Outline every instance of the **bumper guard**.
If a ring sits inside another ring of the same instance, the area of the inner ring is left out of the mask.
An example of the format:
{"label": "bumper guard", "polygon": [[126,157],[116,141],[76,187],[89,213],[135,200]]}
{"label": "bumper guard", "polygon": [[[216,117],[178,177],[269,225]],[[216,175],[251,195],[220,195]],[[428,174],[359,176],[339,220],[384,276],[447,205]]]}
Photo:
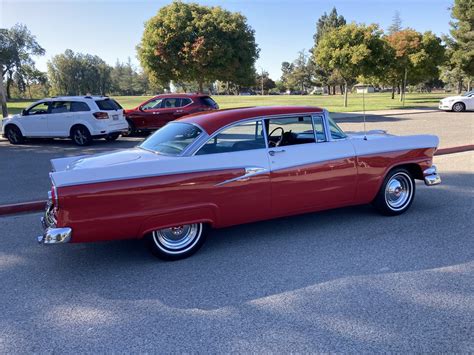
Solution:
{"label": "bumper guard", "polygon": [[424,179],[426,185],[429,186],[437,185],[441,183],[441,179],[437,172],[437,167],[434,165],[429,168],[423,171]]}

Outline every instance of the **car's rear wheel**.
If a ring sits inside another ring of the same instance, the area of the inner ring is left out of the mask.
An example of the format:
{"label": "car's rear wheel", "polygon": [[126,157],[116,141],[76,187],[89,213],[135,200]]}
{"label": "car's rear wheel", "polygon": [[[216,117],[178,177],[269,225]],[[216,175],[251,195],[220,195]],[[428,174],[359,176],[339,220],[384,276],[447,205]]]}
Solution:
{"label": "car's rear wheel", "polygon": [[149,243],[153,254],[159,258],[165,260],[176,260],[188,257],[194,254],[203,244],[206,238],[207,226],[202,223],[193,223],[195,224],[182,225],[153,231],[149,237]]}
{"label": "car's rear wheel", "polygon": [[396,168],[389,172],[384,181],[376,197],[373,202],[373,204],[379,212],[385,215],[392,216],[401,214],[407,211],[412,204],[415,194],[415,181],[408,170],[401,168]]}
{"label": "car's rear wheel", "polygon": [[117,140],[119,138],[120,134],[121,133],[110,133],[112,134],[108,134],[105,138],[105,140],[110,142],[113,141]]}
{"label": "car's rear wheel", "polygon": [[76,126],[72,128],[71,133],[71,138],[76,145],[81,146],[85,146],[90,145],[92,141],[92,137],[87,127],[83,126]]}
{"label": "car's rear wheel", "polygon": [[455,103],[452,107],[452,110],[455,112],[461,112],[465,111],[466,107],[464,103],[460,102]]}
{"label": "car's rear wheel", "polygon": [[25,139],[21,132],[19,128],[13,125],[9,125],[11,126],[7,126],[5,133],[5,134],[7,138],[11,144],[19,144],[23,143]]}
{"label": "car's rear wheel", "polygon": [[136,133],[136,128],[133,122],[129,119],[127,119],[128,126],[128,130],[124,133],[121,135],[126,136],[131,136]]}

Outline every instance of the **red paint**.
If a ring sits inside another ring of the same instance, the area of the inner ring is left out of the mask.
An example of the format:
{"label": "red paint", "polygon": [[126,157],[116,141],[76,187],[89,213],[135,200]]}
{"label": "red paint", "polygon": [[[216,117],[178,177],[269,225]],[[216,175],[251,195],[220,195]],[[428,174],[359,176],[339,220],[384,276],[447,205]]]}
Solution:
{"label": "red paint", "polygon": [[[135,128],[139,130],[155,130],[165,125],[169,122],[177,119],[183,116],[198,112],[213,110],[214,108],[207,105],[205,103],[202,99],[210,97],[208,95],[200,94],[162,94],[154,97],[144,102],[132,109],[125,110],[124,113],[128,121],[132,122]],[[182,107],[162,107],[144,110],[139,108],[156,99],[168,99],[189,99],[193,101],[192,103]]]}
{"label": "red paint", "polygon": [[46,201],[31,201],[33,202],[28,202],[18,203],[14,204],[0,205],[0,215],[16,214],[18,213],[33,212],[37,211],[44,210],[46,203]]}
{"label": "red paint", "polygon": [[470,144],[472,145],[468,145],[453,147],[438,149],[435,154],[436,155],[443,155],[456,153],[470,151],[474,150],[474,144]]}
{"label": "red paint", "polygon": [[184,122],[197,124],[205,130],[208,134],[212,134],[217,130],[225,126],[234,122],[246,119],[279,115],[303,114],[308,113],[322,112],[323,109],[315,107],[287,106],[274,106],[272,107],[257,107],[237,108],[214,111],[207,113],[200,113],[187,116],[179,120],[180,122]]}

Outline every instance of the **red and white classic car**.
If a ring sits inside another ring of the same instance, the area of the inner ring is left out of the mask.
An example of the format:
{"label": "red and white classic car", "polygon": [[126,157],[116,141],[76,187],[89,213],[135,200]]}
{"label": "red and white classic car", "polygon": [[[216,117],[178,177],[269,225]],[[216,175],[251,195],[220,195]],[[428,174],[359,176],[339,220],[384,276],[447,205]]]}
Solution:
{"label": "red and white classic car", "polygon": [[44,233],[37,241],[46,244],[104,241],[146,237],[154,254],[168,260],[184,258],[196,252],[204,242],[208,228],[217,228],[285,216],[346,206],[372,203],[384,215],[399,215],[410,207],[415,194],[415,179],[424,180],[426,185],[435,185],[441,182],[432,160],[438,145],[438,137],[429,135],[405,136],[389,135],[382,131],[371,131],[366,134],[346,134],[331,120],[327,111],[316,107],[254,107],[195,114],[167,124],[135,148],[97,155],[52,160],[53,171],[51,175],[52,188],[43,223]]}

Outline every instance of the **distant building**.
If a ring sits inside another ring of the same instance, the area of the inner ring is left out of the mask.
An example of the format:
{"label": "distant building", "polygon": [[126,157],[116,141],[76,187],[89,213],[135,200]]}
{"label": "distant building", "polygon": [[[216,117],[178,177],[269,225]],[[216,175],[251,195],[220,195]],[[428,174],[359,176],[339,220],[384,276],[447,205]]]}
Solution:
{"label": "distant building", "polygon": [[354,87],[356,91],[356,93],[373,93],[375,92],[375,88],[372,85],[368,84],[363,84],[359,83],[359,84],[354,85]]}

